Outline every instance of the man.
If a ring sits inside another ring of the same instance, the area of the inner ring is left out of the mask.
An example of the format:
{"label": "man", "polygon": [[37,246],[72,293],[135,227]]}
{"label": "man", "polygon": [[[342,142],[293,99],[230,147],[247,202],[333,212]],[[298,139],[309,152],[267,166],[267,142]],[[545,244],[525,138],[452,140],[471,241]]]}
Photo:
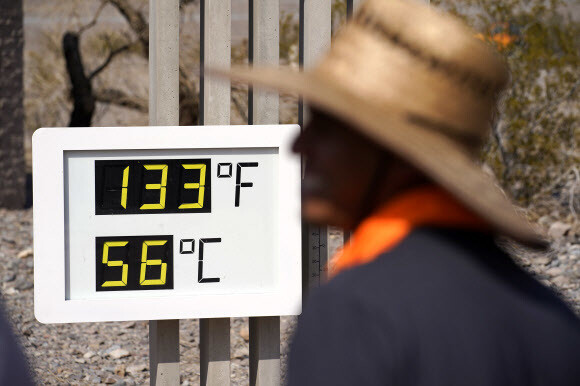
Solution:
{"label": "man", "polygon": [[497,236],[506,236],[533,247],[542,247],[542,241],[515,212],[509,202],[473,161],[488,132],[489,122],[498,96],[509,76],[503,62],[458,21],[426,7],[397,0],[368,0],[335,40],[328,54],[313,71],[299,74],[267,70],[232,70],[231,77],[302,93],[314,109],[311,121],[294,145],[307,159],[303,187],[303,216],[311,222],[356,228],[352,240],[334,260],[334,279],[310,296],[298,326],[290,356],[289,385],[580,385],[580,321],[554,294],[517,267],[493,240]]}

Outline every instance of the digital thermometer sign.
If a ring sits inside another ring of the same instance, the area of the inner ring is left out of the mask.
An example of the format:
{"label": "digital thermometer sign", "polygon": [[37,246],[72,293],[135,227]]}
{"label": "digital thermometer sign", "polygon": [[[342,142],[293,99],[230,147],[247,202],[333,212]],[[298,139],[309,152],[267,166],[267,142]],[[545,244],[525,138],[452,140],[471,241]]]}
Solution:
{"label": "digital thermometer sign", "polygon": [[211,159],[166,159],[164,160],[129,160],[95,161],[95,215],[118,214],[134,214],[211,212]]}
{"label": "digital thermometer sign", "polygon": [[285,315],[299,313],[301,293],[300,246],[300,161],[289,149],[300,128],[294,125],[260,126],[85,128],[39,129],[33,139],[35,274],[35,315],[42,322],[65,322]]}

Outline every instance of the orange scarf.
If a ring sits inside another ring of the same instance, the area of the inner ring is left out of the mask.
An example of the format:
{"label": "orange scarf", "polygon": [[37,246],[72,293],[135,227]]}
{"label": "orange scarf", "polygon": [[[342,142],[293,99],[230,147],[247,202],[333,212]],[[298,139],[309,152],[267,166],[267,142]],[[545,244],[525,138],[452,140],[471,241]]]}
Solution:
{"label": "orange scarf", "polygon": [[415,228],[425,225],[466,227],[484,230],[488,229],[487,225],[484,220],[466,208],[450,194],[441,188],[431,185],[409,190],[395,197],[367,218],[363,220],[354,233],[349,243],[333,257],[330,263],[330,277],[334,277],[338,273],[353,267],[371,262],[381,254],[393,248],[399,243]]}

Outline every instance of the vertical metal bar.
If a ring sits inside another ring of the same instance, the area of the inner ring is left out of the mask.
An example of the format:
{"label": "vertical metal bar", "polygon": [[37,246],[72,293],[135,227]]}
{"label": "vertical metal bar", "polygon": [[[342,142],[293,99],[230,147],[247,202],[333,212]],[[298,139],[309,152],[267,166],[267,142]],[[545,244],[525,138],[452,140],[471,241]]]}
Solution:
{"label": "vertical metal bar", "polygon": [[[278,66],[279,62],[279,2],[270,0],[250,0],[249,5],[249,62],[256,65]],[[255,89],[250,89],[248,108],[248,114],[249,124],[277,124],[279,121],[279,101],[278,92]]]}
{"label": "vertical metal bar", "polygon": [[[322,55],[330,48],[331,36],[331,0],[300,0],[299,52],[299,64],[303,69],[307,69],[313,66]],[[301,102],[299,109],[299,124],[302,125],[308,120],[306,106]]]}
{"label": "vertical metal bar", "polygon": [[[313,66],[323,53],[327,51],[330,46],[331,38],[331,0],[300,0],[299,55],[299,63],[304,70]],[[325,275],[322,270],[328,262],[328,227],[319,227],[303,223],[302,228],[302,268],[303,298],[305,298],[311,286],[319,286]],[[307,107],[300,100],[299,111],[299,123],[303,128],[308,119]],[[303,158],[303,168],[305,161]]]}
{"label": "vertical metal bar", "polygon": [[215,318],[213,319],[200,319],[199,323],[200,331],[200,384],[210,386],[224,386],[230,384],[230,318]]}
{"label": "vertical metal bar", "polygon": [[[149,49],[149,80],[150,84],[149,99],[149,125],[160,125],[175,126],[179,124],[179,21],[179,0],[150,0]],[[179,320],[151,320],[149,324],[150,379],[151,385],[179,384],[180,380],[179,367],[180,356],[179,349]]]}
{"label": "vertical metal bar", "polygon": [[179,363],[180,359],[179,340],[179,320],[153,320],[149,322],[149,338],[150,360],[150,383],[152,386],[157,385],[177,385],[180,381],[180,374]]}
{"label": "vertical metal bar", "polygon": [[149,58],[149,75],[150,79],[149,102],[149,117],[150,125],[166,125],[171,126],[179,124],[179,96],[178,92],[179,86],[179,0],[150,0],[150,14],[149,37],[150,41]]}
{"label": "vertical metal bar", "polygon": [[[250,386],[275,386],[280,385],[280,317],[251,317],[249,322],[250,340]],[[249,0],[249,61],[254,65],[278,66],[279,62],[279,1],[265,0]],[[251,88],[249,92],[248,109],[248,124],[277,124],[279,120],[279,96],[277,92],[255,89]]]}
{"label": "vertical metal bar", "polygon": [[[200,11],[200,34],[201,38],[200,57],[200,94],[199,123],[205,125],[230,125],[230,82],[224,79],[204,78],[204,67],[229,68],[231,63],[231,0],[202,0]],[[201,385],[230,385],[230,321],[228,317],[218,319],[200,319],[200,377]]]}
{"label": "vertical metal bar", "polygon": [[272,317],[252,317],[249,322],[250,338],[250,386],[276,386],[281,384],[280,369],[280,316]]}
{"label": "vertical metal bar", "polygon": [[231,64],[231,0],[202,0],[200,11],[200,33],[201,37],[200,58],[201,75],[200,80],[200,108],[199,123],[203,125],[230,125],[230,83],[227,79],[211,78],[206,79],[204,75],[204,68],[229,68]]}

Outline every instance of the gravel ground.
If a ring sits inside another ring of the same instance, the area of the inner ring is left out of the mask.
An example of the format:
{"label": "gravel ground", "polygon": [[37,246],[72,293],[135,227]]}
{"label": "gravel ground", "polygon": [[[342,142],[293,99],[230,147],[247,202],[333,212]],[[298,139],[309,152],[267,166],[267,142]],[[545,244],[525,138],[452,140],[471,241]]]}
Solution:
{"label": "gravel ground", "polygon": [[[96,384],[139,385],[148,383],[148,331],[147,322],[122,322],[43,325],[34,319],[33,308],[32,210],[9,211],[0,209],[0,277],[5,307],[12,319],[15,331],[20,338],[39,384]],[[580,239],[564,223],[550,231],[558,237],[549,254],[532,253],[512,246],[508,247],[518,262],[546,284],[560,292],[576,311],[580,313]],[[199,384],[198,320],[183,320],[180,325],[181,361],[182,384]],[[233,385],[248,385],[248,318],[234,318],[231,324],[231,346],[232,350],[231,379]],[[282,367],[284,373],[289,342],[296,319],[292,317],[283,317],[281,323],[282,345]],[[336,243],[341,237],[335,232],[332,236]]]}

